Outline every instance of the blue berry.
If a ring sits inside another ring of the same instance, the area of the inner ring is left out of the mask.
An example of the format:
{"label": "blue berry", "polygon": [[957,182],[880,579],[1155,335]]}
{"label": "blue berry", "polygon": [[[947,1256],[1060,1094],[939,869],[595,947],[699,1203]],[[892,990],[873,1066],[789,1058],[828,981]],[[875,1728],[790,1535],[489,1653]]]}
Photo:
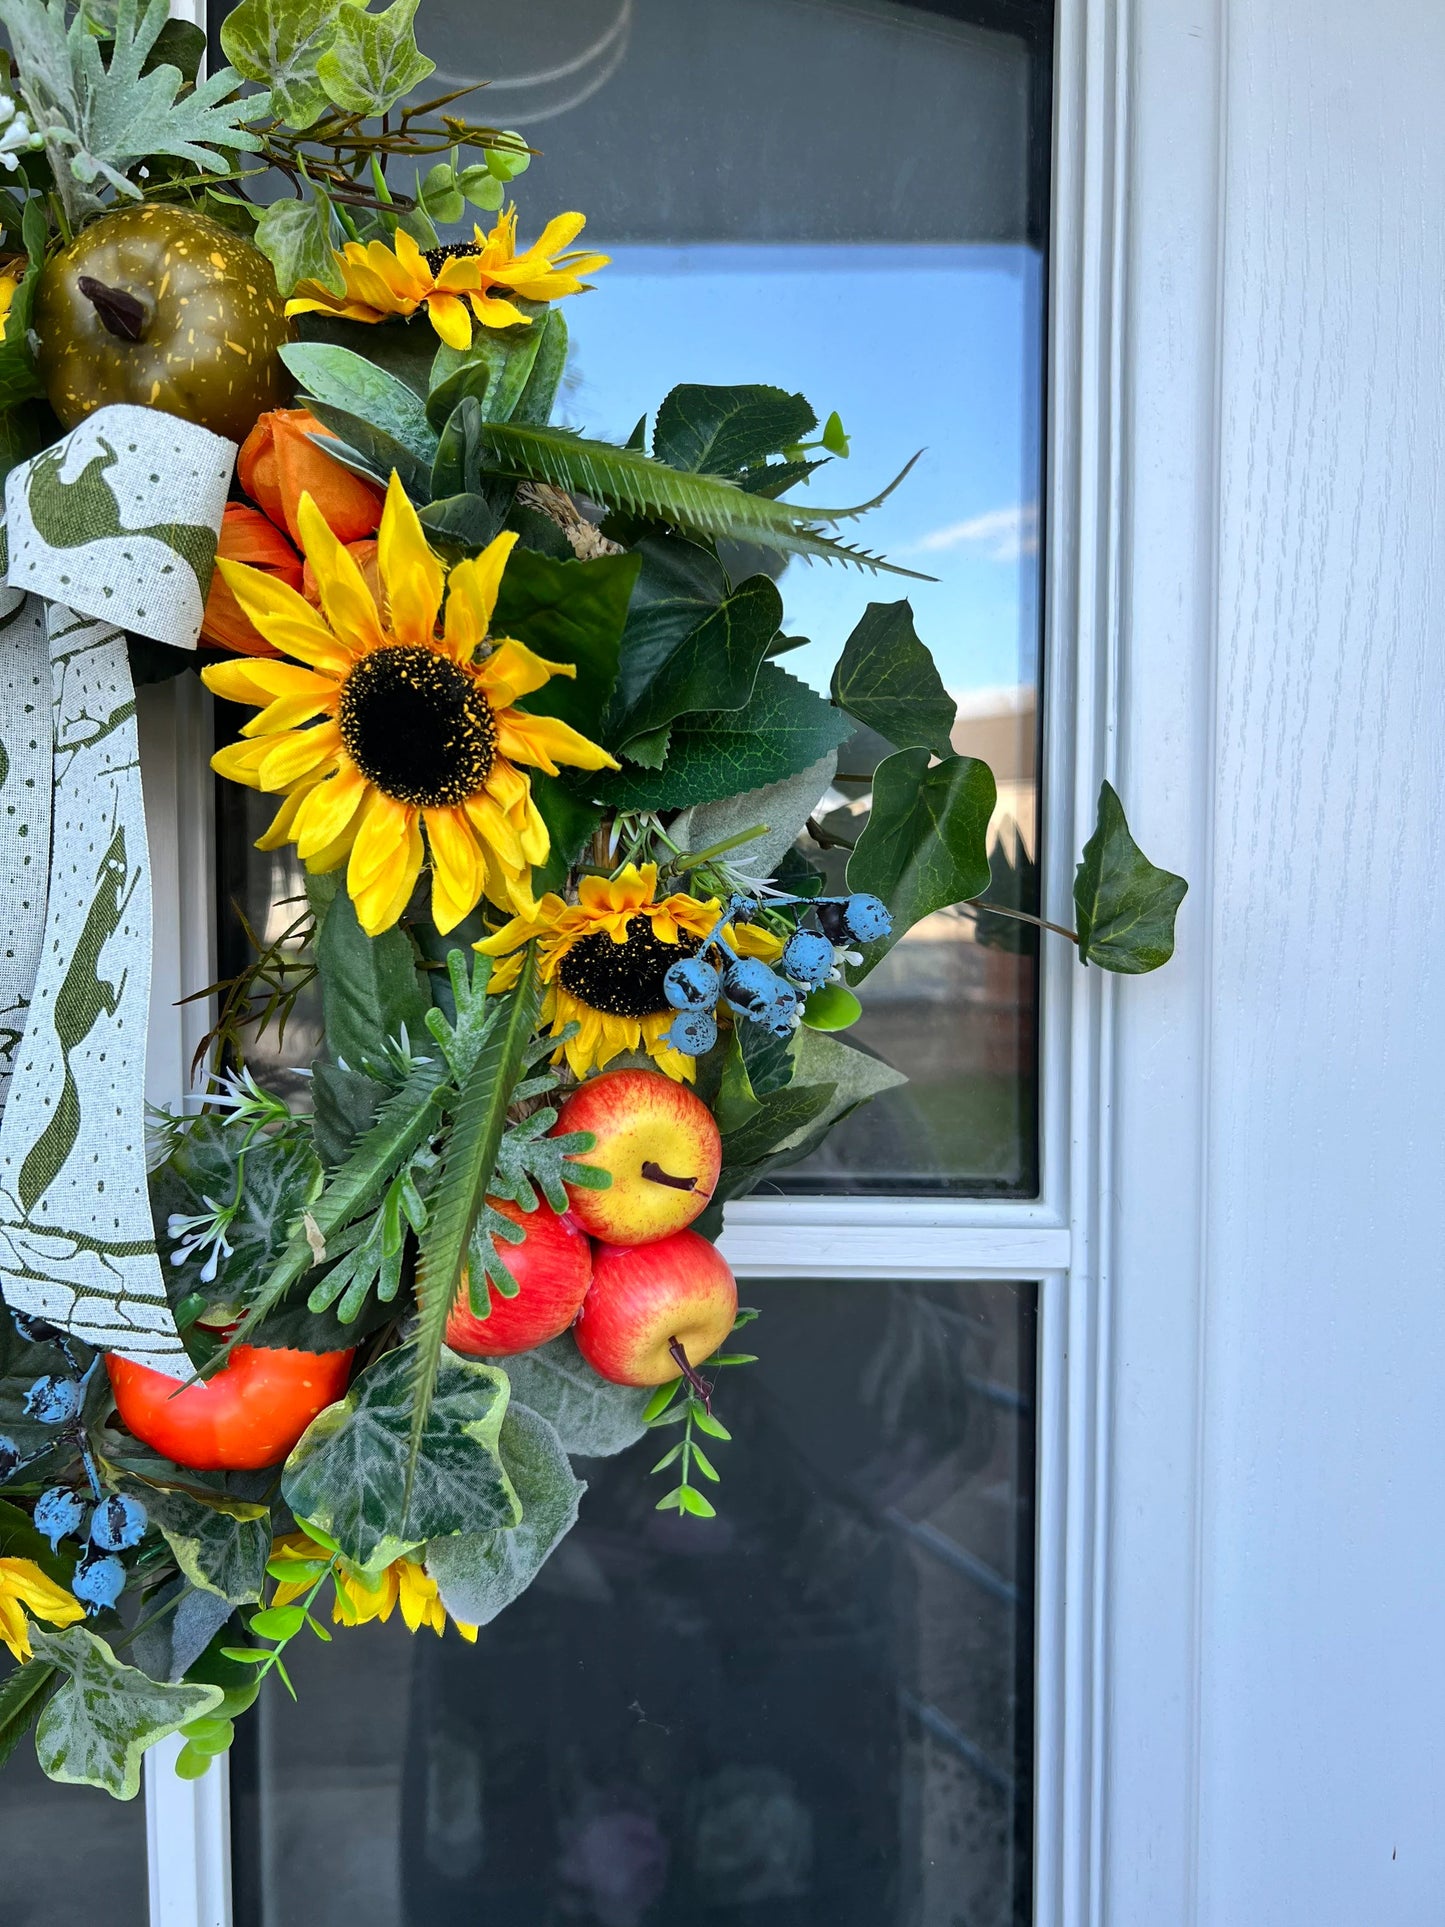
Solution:
{"label": "blue berry", "polygon": [[794,1018],[800,999],[791,986],[783,985],[766,1010],[757,1018],[775,1037],[790,1038],[795,1028]]}
{"label": "blue berry", "polygon": [[71,1590],[92,1615],[117,1604],[124,1589],[126,1575],[123,1563],[113,1555],[85,1559],[77,1567],[71,1583]]}
{"label": "blue berry", "polygon": [[733,1008],[751,1017],[760,1020],[780,989],[780,981],[769,967],[759,959],[744,958],[731,963],[726,970],[723,982],[726,995]]}
{"label": "blue berry", "polygon": [[6,1479],[20,1466],[23,1456],[16,1442],[8,1436],[0,1434],[0,1480]]}
{"label": "blue berry", "polygon": [[800,929],[791,936],[782,953],[781,964],[786,975],[796,982],[815,988],[827,981],[833,967],[833,947],[826,938],[813,931]]}
{"label": "blue berry", "polygon": [[861,942],[870,942],[887,938],[892,932],[892,917],[886,906],[877,896],[867,893],[856,893],[848,898],[843,908],[845,927],[851,936]]}
{"label": "blue berry", "polygon": [[717,1040],[717,1024],[710,1013],[699,1011],[679,1012],[662,1040],[672,1048],[691,1056],[700,1056],[712,1049]]}
{"label": "blue berry", "polygon": [[78,1380],[56,1375],[47,1375],[35,1380],[24,1395],[23,1406],[26,1416],[48,1425],[60,1425],[72,1420],[80,1411],[84,1395],[83,1388]]}
{"label": "blue berry", "polygon": [[692,956],[678,961],[667,970],[663,980],[664,995],[671,1006],[682,1011],[710,1011],[717,1003],[720,990],[720,979],[717,971],[701,957]]}
{"label": "blue berry", "polygon": [[41,1494],[35,1504],[33,1517],[36,1529],[45,1535],[50,1542],[52,1551],[56,1551],[60,1539],[77,1535],[86,1509],[77,1494],[66,1487],[52,1487]]}
{"label": "blue berry", "polygon": [[146,1531],[148,1515],[142,1502],[126,1495],[116,1494],[110,1496],[97,1506],[91,1521],[90,1536],[94,1545],[106,1552],[116,1552],[137,1545]]}

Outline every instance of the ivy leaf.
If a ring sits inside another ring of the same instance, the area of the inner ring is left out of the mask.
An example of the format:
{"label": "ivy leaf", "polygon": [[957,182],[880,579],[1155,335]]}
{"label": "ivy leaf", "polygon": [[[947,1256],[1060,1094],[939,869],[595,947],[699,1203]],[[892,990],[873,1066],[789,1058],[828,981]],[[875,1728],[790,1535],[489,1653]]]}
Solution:
{"label": "ivy leaf", "polygon": [[213,1711],[223,1698],[222,1689],[213,1685],[161,1684],[117,1660],[105,1641],[77,1625],[60,1631],[32,1630],[31,1641],[36,1659],[66,1676],[40,1717],[36,1735],[36,1755],[43,1770],[52,1781],[97,1786],[118,1799],[131,1800],[139,1791],[142,1756],[149,1748],[190,1721]]}
{"label": "ivy leaf", "polygon": [[435,63],[419,52],[412,27],[419,0],[397,0],[379,14],[369,14],[357,5],[342,6],[337,14],[334,40],[318,61],[318,75],[330,99],[347,114],[373,116],[387,113],[398,101],[435,71]]}
{"label": "ivy leaf", "polygon": [[235,1606],[257,1602],[261,1597],[272,1537],[269,1507],[229,1500],[208,1505],[180,1491],[146,1486],[143,1497],[152,1524],[161,1531],[182,1572],[193,1586]]}
{"label": "ivy leaf", "polygon": [[916,635],[911,607],[907,599],[891,604],[871,603],[853,630],[831,677],[832,700],[866,727],[875,730],[898,748],[924,747],[944,759],[952,754],[951,734],[957,707],[945,688],[930,652]]}
{"label": "ivy leaf", "polygon": [[674,468],[736,478],[800,441],[817,427],[817,416],[803,395],[764,385],[723,386],[681,385],[670,391],[658,410],[653,437],[653,456]]}
{"label": "ivy leaf", "polygon": [[674,536],[646,536],[636,546],[642,563],[627,613],[620,650],[615,708],[620,717],[634,709],[647,689],[688,636],[718,608],[730,593],[727,573],[712,550]]}
{"label": "ivy leaf", "polygon": [[338,10],[332,0],[241,0],[221,24],[220,41],[226,57],[244,78],[267,85],[271,91],[271,111],[297,132],[310,127],[324,111],[328,97],[318,75],[318,61],[335,37]]}
{"label": "ivy leaf", "polygon": [[711,801],[778,782],[811,766],[853,732],[850,723],[834,707],[776,665],[762,663],[750,699],[740,710],[691,713],[675,726],[667,762],[658,774],[639,768],[586,776],[588,791],[618,808],[667,809]]}
{"label": "ivy leaf", "polygon": [[425,1550],[426,1569],[437,1584],[443,1604],[456,1621],[485,1626],[530,1586],[544,1563],[575,1522],[585,1484],[576,1479],[555,1429],[539,1413],[513,1403],[506,1410],[499,1441],[502,1463],[521,1504],[520,1522],[509,1528],[431,1540]]}
{"label": "ivy leaf", "polygon": [[306,197],[278,199],[261,211],[253,239],[272,264],[279,293],[285,297],[302,280],[314,280],[338,296],[344,294],[344,280],[334,252],[336,233],[333,213],[326,195],[312,182]]}
{"label": "ivy leaf", "polygon": [[650,1388],[627,1387],[602,1379],[582,1356],[569,1332],[533,1350],[498,1361],[511,1381],[513,1400],[546,1419],[567,1453],[585,1457],[613,1456],[636,1442],[646,1430],[642,1415],[651,1395]]}
{"label": "ivy leaf", "polygon": [[364,356],[345,348],[319,342],[294,342],[282,348],[281,357],[311,401],[345,412],[407,450],[429,479],[438,448],[438,436],[427,419],[425,403],[406,382]]}
{"label": "ivy leaf", "polygon": [[930,768],[928,750],[910,747],[885,758],[874,771],[871,816],[847,864],[848,889],[876,894],[887,904],[894,920],[890,937],[862,946],[865,962],[855,972],[855,982],[868,974],[905,932],[929,913],[980,894],[990,880],[986,833],[997,795],[992,771],[978,759],[951,755]]}
{"label": "ivy leaf", "polygon": [[1124,974],[1142,974],[1158,968],[1171,958],[1175,944],[1175,917],[1189,886],[1184,878],[1155,866],[1145,857],[1131,835],[1119,797],[1107,781],[1101,787],[1095,831],[1085,845],[1075,879],[1074,896],[1081,962]]}
{"label": "ivy leaf", "polygon": [[[375,1571],[426,1540],[509,1527],[518,1523],[521,1508],[499,1454],[499,1436],[510,1393],[506,1375],[495,1368],[444,1349],[436,1365],[430,1402],[418,1430],[414,1424],[413,1387],[417,1370],[414,1345],[389,1351],[363,1373],[345,1399],[316,1418],[288,1458],[282,1481],[282,1493],[295,1516],[324,1530],[356,1565]],[[414,1450],[416,1477],[408,1484]]]}
{"label": "ivy leaf", "polygon": [[782,619],[782,599],[770,578],[759,574],[745,581],[681,639],[624,712],[609,717],[609,740],[624,744],[691,713],[741,710],[751,696],[761,663]]}
{"label": "ivy leaf", "polygon": [[563,719],[592,739],[613,692],[629,602],[642,563],[634,554],[562,561],[518,546],[511,554],[501,582],[494,619],[494,633],[518,639],[548,660],[575,663],[577,678],[556,677],[524,700],[526,710]]}

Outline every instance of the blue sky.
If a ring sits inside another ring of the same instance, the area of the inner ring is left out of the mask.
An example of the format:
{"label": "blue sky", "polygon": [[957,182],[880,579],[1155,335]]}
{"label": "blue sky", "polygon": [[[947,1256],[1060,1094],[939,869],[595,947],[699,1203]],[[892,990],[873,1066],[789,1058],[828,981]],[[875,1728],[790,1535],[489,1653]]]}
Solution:
{"label": "blue sky", "polygon": [[822,469],[809,486],[819,501],[837,506],[869,497],[921,446],[926,452],[906,482],[881,508],[847,529],[871,548],[940,579],[925,583],[793,561],[781,582],[791,632],[814,638],[787,665],[820,687],[865,603],[906,596],[949,689],[961,694],[1031,684],[1036,671],[1039,268],[1037,254],[1024,247],[754,246],[689,247],[619,246],[591,292],[567,304],[574,349],[561,419],[619,442],[676,382],[769,382],[805,393],[822,418],[837,408],[852,441],[852,456]]}

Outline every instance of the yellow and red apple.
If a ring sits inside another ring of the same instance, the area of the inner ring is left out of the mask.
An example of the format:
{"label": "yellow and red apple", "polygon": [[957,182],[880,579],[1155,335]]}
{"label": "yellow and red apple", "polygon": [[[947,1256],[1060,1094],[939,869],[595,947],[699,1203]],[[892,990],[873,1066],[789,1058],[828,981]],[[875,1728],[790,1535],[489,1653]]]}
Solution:
{"label": "yellow and red apple", "polygon": [[556,1337],[572,1325],[587,1292],[592,1273],[591,1242],[569,1214],[558,1214],[542,1203],[530,1214],[508,1201],[490,1199],[492,1207],[525,1231],[521,1244],[499,1243],[497,1249],[519,1287],[515,1296],[505,1297],[494,1288],[489,1289],[490,1311],[481,1319],[470,1310],[468,1278],[465,1273],[447,1324],[446,1343],[457,1352],[473,1356],[501,1356],[525,1352]]}
{"label": "yellow and red apple", "polygon": [[709,1240],[687,1229],[649,1243],[624,1247],[600,1242],[594,1249],[591,1281],[573,1331],[580,1352],[601,1376],[618,1384],[644,1386],[664,1383],[681,1376],[681,1363],[673,1348],[676,1344],[692,1369],[717,1350],[734,1326],[737,1310],[736,1284],[729,1266]]}
{"label": "yellow and red apple", "polygon": [[618,1246],[641,1246],[683,1230],[704,1210],[717,1183],[721,1164],[721,1138],[711,1111],[687,1086],[655,1071],[632,1069],[604,1073],[583,1084],[562,1105],[554,1133],[590,1132],[596,1143],[577,1160],[609,1172],[612,1184],[601,1191],[567,1186],[572,1214],[593,1237]]}

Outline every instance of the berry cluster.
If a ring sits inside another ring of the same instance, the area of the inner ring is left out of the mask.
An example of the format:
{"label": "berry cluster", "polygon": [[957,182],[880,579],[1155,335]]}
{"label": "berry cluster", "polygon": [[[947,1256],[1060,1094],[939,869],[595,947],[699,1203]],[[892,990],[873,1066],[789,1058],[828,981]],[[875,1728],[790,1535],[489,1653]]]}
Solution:
{"label": "berry cluster", "polygon": [[140,1543],[148,1524],[145,1505],[128,1494],[104,1493],[82,1421],[86,1387],[96,1364],[82,1369],[63,1334],[44,1320],[13,1314],[16,1329],[27,1342],[57,1344],[71,1368],[67,1373],[48,1373],[36,1379],[23,1396],[24,1415],[54,1433],[35,1451],[24,1455],[13,1438],[0,1434],[0,1480],[6,1479],[67,1443],[79,1458],[90,1490],[88,1499],[71,1486],[58,1484],[43,1491],[34,1503],[34,1524],[57,1551],[62,1538],[80,1542],[80,1550],[70,1588],[91,1615],[117,1605],[126,1584],[126,1569],[118,1554]]}
{"label": "berry cluster", "polygon": [[662,981],[668,1004],[678,1012],[664,1038],[668,1046],[695,1058],[714,1048],[718,1034],[715,1012],[721,999],[736,1016],[758,1023],[777,1037],[788,1038],[801,1020],[806,996],[836,975],[840,950],[846,954],[850,942],[870,942],[890,935],[892,916],[878,897],[859,892],[851,896],[821,899],[790,897],[770,899],[770,909],[793,905],[815,917],[816,930],[799,923],[784,945],[776,970],[758,958],[740,957],[721,934],[724,926],[751,918],[756,906],[751,898],[736,895],[727,904],[714,931],[701,950],[672,964]]}

